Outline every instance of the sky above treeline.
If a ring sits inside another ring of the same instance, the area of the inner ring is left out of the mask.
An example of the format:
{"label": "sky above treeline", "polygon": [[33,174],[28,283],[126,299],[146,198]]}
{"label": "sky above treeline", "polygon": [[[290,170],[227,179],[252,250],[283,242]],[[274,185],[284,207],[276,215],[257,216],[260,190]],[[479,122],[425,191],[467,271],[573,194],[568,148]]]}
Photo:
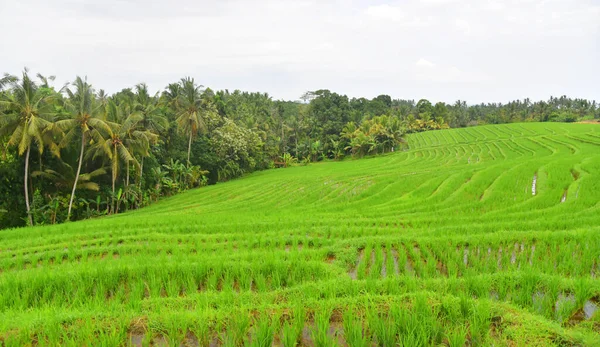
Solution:
{"label": "sky above treeline", "polygon": [[33,72],[57,76],[56,86],[73,80],[76,75],[87,76],[94,87],[112,93],[145,81],[152,91],[162,91],[166,85],[186,76],[192,76],[202,85],[216,89],[223,89],[267,92],[276,99],[296,100],[307,90],[328,89],[353,97],[374,97],[383,93],[395,98],[453,102],[459,99],[472,103],[487,102],[504,102],[515,99],[546,100],[553,94],[600,100],[600,0],[471,0],[402,0],[396,1],[338,0],[222,0],[216,1],[178,0],[0,0],[0,30],[3,34],[0,52],[0,71],[18,75],[25,65]]}

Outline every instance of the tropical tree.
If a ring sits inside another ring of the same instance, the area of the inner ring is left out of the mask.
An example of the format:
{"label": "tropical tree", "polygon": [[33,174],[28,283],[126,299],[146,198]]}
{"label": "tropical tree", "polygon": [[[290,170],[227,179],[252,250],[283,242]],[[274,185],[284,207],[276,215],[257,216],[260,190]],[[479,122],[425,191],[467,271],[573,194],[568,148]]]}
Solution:
{"label": "tropical tree", "polygon": [[193,78],[187,78],[180,80],[180,92],[177,98],[176,109],[177,107],[177,117],[176,121],[180,132],[188,136],[187,165],[191,165],[190,160],[191,146],[193,137],[196,136],[199,131],[204,132],[207,130],[207,117],[216,114],[216,108],[207,98],[203,98],[203,86],[196,85]]}
{"label": "tropical tree", "polygon": [[149,144],[156,135],[144,130],[138,130],[138,125],[141,120],[141,115],[134,113],[127,114],[127,108],[124,106],[117,106],[113,99],[108,104],[109,113],[113,113],[110,118],[117,119],[122,119],[122,123],[112,122],[107,122],[110,131],[107,137],[99,140],[94,146],[92,151],[90,152],[93,158],[103,156],[109,158],[112,176],[112,204],[111,208],[113,213],[115,212],[116,182],[118,175],[121,161],[125,162],[128,168],[131,162],[138,168],[139,164],[134,155],[134,151],[147,151]]}
{"label": "tropical tree", "polygon": [[[162,110],[158,106],[156,102],[156,97],[150,96],[147,85],[145,83],[141,83],[135,86],[136,94],[134,104],[134,112],[141,116],[139,123],[140,128],[158,135],[163,133],[168,129],[169,125],[167,118],[164,115]],[[139,177],[139,187],[141,190],[144,163],[144,159],[149,153],[145,152],[141,154]]]}
{"label": "tropical tree", "polygon": [[[172,181],[168,176],[167,178],[169,172],[165,170],[164,172],[160,167],[156,167],[151,169],[152,178],[155,182],[154,188],[151,192],[151,196],[154,197],[154,200],[157,201],[162,192],[164,186],[166,185],[170,187]],[[166,183],[165,185],[165,181],[167,181]]]}
{"label": "tropical tree", "polygon": [[24,183],[24,194],[29,225],[33,225],[29,196],[29,188],[28,184],[29,174],[29,159],[32,146],[36,144],[40,154],[43,153],[44,148],[47,143],[55,155],[60,155],[58,148],[45,133],[52,128],[54,115],[54,103],[57,98],[57,93],[51,89],[38,86],[30,77],[25,68],[20,79],[13,76],[5,76],[2,80],[2,85],[9,85],[10,92],[0,94],[0,105],[4,110],[4,116],[0,120],[0,137],[9,136],[8,145],[17,146],[19,155],[25,154]]}
{"label": "tropical tree", "polygon": [[286,168],[298,162],[297,158],[293,157],[290,153],[284,153],[280,158],[282,165]]}
{"label": "tropical tree", "polygon": [[175,160],[171,158],[169,163],[167,164],[163,164],[164,168],[171,172],[172,176],[172,180],[180,186],[182,186],[182,178],[184,175],[186,170],[186,166],[183,164],[178,161],[180,160]]}
{"label": "tropical tree", "polygon": [[100,104],[96,104],[93,90],[91,85],[87,83],[87,78],[83,79],[78,76],[72,85],[76,90],[66,89],[69,99],[67,107],[71,115],[71,119],[60,120],[55,123],[56,127],[66,133],[60,143],[61,148],[67,147],[76,136],[81,136],[80,150],[77,170],[75,175],[75,179],[72,185],[72,190],[70,198],[67,216],[67,220],[70,220],[73,203],[76,189],[79,183],[80,175],[86,143],[92,140],[95,142],[102,142],[105,136],[111,132],[109,125],[100,118],[102,108]]}

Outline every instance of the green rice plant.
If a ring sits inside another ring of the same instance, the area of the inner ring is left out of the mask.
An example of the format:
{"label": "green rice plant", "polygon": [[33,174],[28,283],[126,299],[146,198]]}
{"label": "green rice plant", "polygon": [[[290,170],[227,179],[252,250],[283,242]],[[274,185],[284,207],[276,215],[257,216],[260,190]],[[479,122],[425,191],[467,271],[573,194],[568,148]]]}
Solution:
{"label": "green rice plant", "polygon": [[458,295],[459,302],[458,300],[461,315],[463,320],[468,320],[472,312],[473,307],[471,301],[469,297],[463,294]]}
{"label": "green rice plant", "polygon": [[259,292],[263,292],[267,291],[267,280],[263,274],[259,272],[254,275],[254,279],[253,284],[254,282],[257,291]]}
{"label": "green rice plant", "polygon": [[442,329],[436,318],[439,314],[439,306],[431,307],[428,301],[428,296],[424,293],[417,293],[414,298],[412,310],[404,310],[396,311],[395,315],[397,318],[396,323],[400,332],[400,340],[403,345],[427,345],[434,341],[436,342],[442,339]]}
{"label": "green rice plant", "polygon": [[282,342],[285,347],[292,347],[297,345],[300,341],[305,324],[306,316],[305,307],[299,304],[295,308],[293,313],[293,317],[291,321],[287,321],[283,324],[282,329]]}
{"label": "green rice plant", "polygon": [[369,340],[364,328],[361,320],[357,316],[358,312],[355,307],[352,309],[347,309],[343,314],[343,321],[344,335],[346,343],[351,346],[364,347],[370,346],[371,342]]}
{"label": "green rice plant", "polygon": [[141,342],[142,346],[146,347],[147,346],[151,346],[152,342],[154,338],[154,334],[148,331],[144,334],[142,341]]}
{"label": "green rice plant", "polygon": [[124,345],[127,338],[127,333],[126,322],[122,320],[117,320],[104,329],[101,329],[99,332],[98,341],[97,342],[99,346],[107,346],[105,347],[113,346]]}
{"label": "green rice plant", "polygon": [[594,284],[586,278],[579,278],[575,280],[574,287],[574,292],[576,304],[579,307],[583,307],[584,303],[594,295]]}
{"label": "green rice plant", "polygon": [[461,309],[459,302],[455,297],[448,296],[441,298],[440,313],[441,318],[448,322],[448,323],[457,322],[462,318]]}
{"label": "green rice plant", "polygon": [[218,290],[219,279],[219,275],[214,271],[211,271],[207,279],[206,286],[207,290],[211,290],[214,291]]}
{"label": "green rice plant", "polygon": [[186,316],[182,315],[174,315],[166,318],[164,323],[165,327],[166,337],[168,342],[170,346],[178,346],[182,344],[187,334],[188,330],[188,321]]}
{"label": "green rice plant", "polygon": [[370,331],[374,338],[378,346],[391,346],[395,345],[396,341],[396,325],[391,317],[387,315],[382,316],[379,311],[376,307],[370,307],[367,312],[367,320]]}
{"label": "green rice plant", "polygon": [[398,266],[400,274],[407,274],[407,256],[402,246],[403,245],[397,245],[393,248],[397,251],[398,259],[397,258],[398,263]]}
{"label": "green rice plant", "polygon": [[446,333],[446,337],[449,347],[464,347],[467,343],[467,338],[468,330],[466,326],[462,325],[455,326],[457,327],[452,328]]}
{"label": "green rice plant", "polygon": [[371,254],[373,250],[371,245],[369,243],[364,249],[362,253],[362,258],[357,267],[357,279],[361,280],[366,278],[367,276],[367,271],[370,266],[371,256]]}
{"label": "green rice plant", "polygon": [[221,290],[228,291],[233,291],[234,289],[234,282],[235,280],[231,270],[229,269],[225,269],[222,275],[222,281]]}
{"label": "green rice plant", "polygon": [[198,342],[199,346],[206,347],[210,345],[211,339],[210,326],[210,322],[209,317],[206,316],[195,319],[190,327],[190,331],[194,334]]}
{"label": "green rice plant", "polygon": [[476,345],[484,345],[486,342],[489,333],[491,322],[490,304],[486,301],[481,301],[472,309],[472,315],[469,320],[469,329],[471,338],[471,342]]}
{"label": "green rice plant", "polygon": [[249,291],[251,290],[252,278],[252,273],[247,271],[241,271],[240,274],[239,280],[240,286],[242,290]]}
{"label": "green rice plant", "polygon": [[334,339],[328,335],[330,325],[331,309],[327,307],[325,307],[315,313],[314,318],[314,327],[311,333],[312,338],[313,342],[316,346],[322,347],[335,346],[336,344]]}
{"label": "green rice plant", "polygon": [[[289,322],[287,322],[283,324],[282,329],[282,334],[281,341],[284,347],[293,347],[298,345],[298,333],[295,328],[294,325]],[[301,335],[301,330],[300,333]]]}
{"label": "green rice plant", "polygon": [[385,255],[386,277],[392,278],[398,276],[399,272],[399,268],[397,263],[397,259],[393,258],[395,257],[391,242],[388,241],[385,248],[386,253]]}
{"label": "green rice plant", "polygon": [[439,275],[438,270],[438,262],[437,260],[426,246],[421,245],[420,249],[421,249],[422,256],[424,257],[425,261],[425,273],[426,273],[428,277],[435,277]]}
{"label": "green rice plant", "polygon": [[272,346],[275,332],[279,330],[279,317],[277,316],[270,317],[265,315],[260,318],[254,325],[254,334],[251,340],[251,346],[263,347]]}
{"label": "green rice plant", "polygon": [[373,250],[374,257],[372,257],[373,262],[369,270],[368,278],[371,279],[377,279],[381,278],[383,265],[383,251],[381,246],[377,245]]}
{"label": "green rice plant", "polygon": [[232,346],[237,346],[242,345],[247,338],[247,336],[251,321],[248,312],[239,312],[239,314],[230,317],[225,326],[227,328],[220,327],[221,333],[221,341],[223,345]]}
{"label": "green rice plant", "polygon": [[572,294],[566,293],[560,293],[555,304],[554,319],[558,322],[562,323],[566,321],[577,308],[577,304],[576,299]]}

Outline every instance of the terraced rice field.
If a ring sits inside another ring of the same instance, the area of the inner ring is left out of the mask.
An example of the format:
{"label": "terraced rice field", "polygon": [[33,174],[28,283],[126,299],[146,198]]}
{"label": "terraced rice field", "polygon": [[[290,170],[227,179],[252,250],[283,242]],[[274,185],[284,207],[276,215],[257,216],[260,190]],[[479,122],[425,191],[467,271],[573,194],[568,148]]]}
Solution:
{"label": "terraced rice field", "polygon": [[405,346],[436,345],[461,346],[567,345],[600,346],[600,218],[600,126],[591,124],[554,124],[535,123],[488,126],[427,132],[408,136],[409,150],[374,158],[325,163],[261,172],[235,181],[194,190],[131,213],[62,225],[0,232],[0,345],[97,345],[292,346],[296,345]]}

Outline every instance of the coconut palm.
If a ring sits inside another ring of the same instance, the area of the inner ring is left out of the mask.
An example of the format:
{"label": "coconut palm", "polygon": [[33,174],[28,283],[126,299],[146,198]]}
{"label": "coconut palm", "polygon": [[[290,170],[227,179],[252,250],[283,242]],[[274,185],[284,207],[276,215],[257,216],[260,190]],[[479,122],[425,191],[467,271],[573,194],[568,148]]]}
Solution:
{"label": "coconut palm", "polygon": [[90,153],[93,158],[103,156],[109,159],[112,176],[112,212],[115,212],[115,188],[121,162],[125,162],[128,168],[131,162],[138,168],[139,164],[134,155],[135,151],[147,151],[150,142],[158,136],[147,131],[138,130],[138,126],[141,119],[141,115],[134,113],[128,113],[128,109],[126,105],[117,106],[112,99],[108,104],[109,113],[116,113],[111,115],[111,119],[122,119],[122,123],[112,122],[106,122],[109,126],[110,131],[107,137],[102,139],[95,143]]}
{"label": "coconut palm", "polygon": [[57,93],[48,88],[41,88],[29,77],[28,70],[24,69],[21,79],[13,76],[5,76],[0,84],[9,86],[10,92],[0,94],[0,105],[4,110],[4,116],[0,120],[0,136],[9,136],[8,145],[17,146],[19,155],[25,154],[24,183],[24,192],[29,225],[34,225],[30,206],[28,181],[29,175],[29,159],[32,146],[35,142],[40,153],[44,150],[45,144],[49,144],[51,149],[55,155],[59,155],[58,147],[48,141],[46,131],[52,128],[52,121],[54,117],[54,109],[53,104],[57,97]]}
{"label": "coconut palm", "polygon": [[206,121],[208,117],[217,113],[214,105],[202,97],[203,90],[203,86],[196,85],[193,78],[185,78],[180,81],[181,86],[176,105],[177,113],[177,117],[176,121],[180,131],[189,137],[188,142],[187,165],[190,165],[190,158],[192,139],[199,131],[203,132],[207,130]]}
{"label": "coconut palm", "polygon": [[[161,109],[155,104],[156,96],[152,98],[148,92],[148,87],[144,82],[135,86],[136,92],[134,106],[135,113],[139,114],[141,117],[139,124],[142,130],[146,130],[159,135],[168,129],[169,124]],[[142,153],[140,162],[139,181],[139,187],[141,190],[144,160],[148,153]]]}
{"label": "coconut palm", "polygon": [[181,92],[181,83],[170,83],[163,92],[160,100],[160,104],[165,106],[169,108],[174,111],[178,108],[178,102]]}
{"label": "coconut palm", "polygon": [[68,164],[60,163],[56,170],[50,169],[46,169],[42,171],[33,171],[31,174],[32,177],[41,177],[52,181],[54,186],[57,190],[70,189],[76,184],[76,188],[81,189],[95,191],[99,191],[100,187],[98,183],[91,181],[96,177],[101,176],[107,173],[104,168],[100,168],[88,173],[79,173],[79,175],[75,175],[72,169]]}
{"label": "coconut palm", "polygon": [[107,123],[100,118],[101,114],[101,105],[95,103],[94,96],[94,92],[91,85],[87,83],[87,79],[82,79],[78,76],[73,84],[75,88],[74,92],[67,88],[67,93],[69,97],[69,101],[67,106],[73,118],[57,121],[55,124],[57,128],[65,132],[65,135],[60,142],[61,147],[67,147],[76,136],[81,136],[80,152],[78,166],[73,184],[68,210],[67,220],[70,220],[71,212],[76,189],[78,185],[86,144],[90,139],[96,142],[101,142],[105,135],[111,132]]}

